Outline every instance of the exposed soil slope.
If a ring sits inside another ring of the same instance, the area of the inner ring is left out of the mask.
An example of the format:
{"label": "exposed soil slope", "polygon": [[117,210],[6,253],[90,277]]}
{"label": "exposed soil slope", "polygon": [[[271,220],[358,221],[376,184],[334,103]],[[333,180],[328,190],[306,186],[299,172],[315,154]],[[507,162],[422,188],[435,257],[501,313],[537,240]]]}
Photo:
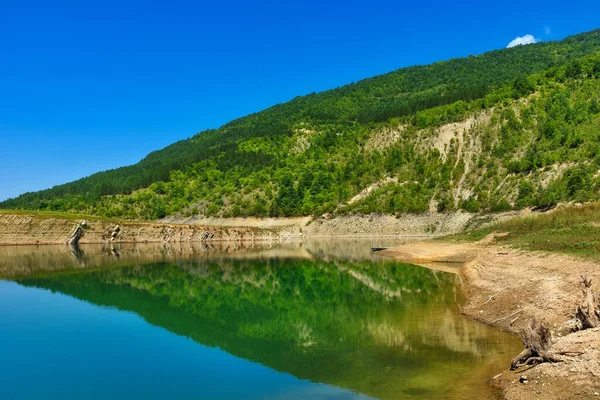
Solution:
{"label": "exposed soil slope", "polygon": [[[398,217],[391,215],[364,215],[329,217],[321,217],[314,220],[310,217],[286,218],[222,218],[172,217],[153,222],[142,222],[100,219],[89,217],[54,216],[43,213],[28,213],[5,211],[0,211],[0,244],[65,244],[79,224],[85,220],[84,234],[79,243],[136,242],[202,242],[220,240],[236,241],[240,240],[283,239],[305,237],[400,237],[431,236],[461,232],[468,226],[480,226],[520,215],[519,212],[500,213],[492,216],[459,212],[445,214],[429,213],[418,215],[408,214]],[[113,239],[113,234],[117,225],[119,230]]]}
{"label": "exposed soil slope", "polygon": [[[230,240],[228,241],[264,239],[279,237],[278,229],[263,229],[243,227],[218,227],[191,225],[177,225],[161,223],[113,222],[102,220],[87,219],[84,225],[84,233],[79,243],[84,244],[88,243],[129,242],[202,242],[218,240]],[[25,215],[5,213],[0,213],[0,244],[65,244],[82,221],[63,218],[50,218],[38,215]],[[118,232],[113,236],[118,225]]]}

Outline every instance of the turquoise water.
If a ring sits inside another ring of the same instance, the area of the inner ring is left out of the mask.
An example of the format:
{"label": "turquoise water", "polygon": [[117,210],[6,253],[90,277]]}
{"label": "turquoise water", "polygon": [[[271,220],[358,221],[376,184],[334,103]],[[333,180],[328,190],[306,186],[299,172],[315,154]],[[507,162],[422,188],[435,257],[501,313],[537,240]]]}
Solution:
{"label": "turquoise water", "polygon": [[220,252],[175,257],[161,252],[160,257],[128,257],[127,252],[112,261],[96,256],[96,250],[83,251],[77,258],[80,268],[56,268],[58,257],[64,256],[59,248],[56,255],[45,252],[40,258],[27,256],[27,269],[22,269],[22,259],[13,255],[3,257],[19,271],[0,283],[0,399],[104,399],[108,398],[237,399],[482,398],[494,396],[485,381],[505,365],[519,345],[517,339],[466,319],[458,313],[459,283],[455,275],[365,256],[346,259],[321,253],[268,254]]}

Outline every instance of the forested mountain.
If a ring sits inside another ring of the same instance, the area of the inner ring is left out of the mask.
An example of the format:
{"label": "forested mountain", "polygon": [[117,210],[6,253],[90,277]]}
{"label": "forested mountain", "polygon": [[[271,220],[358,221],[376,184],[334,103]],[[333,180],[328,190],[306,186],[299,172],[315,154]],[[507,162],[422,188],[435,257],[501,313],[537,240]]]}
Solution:
{"label": "forested mountain", "polygon": [[554,42],[531,44],[423,66],[410,67],[317,94],[307,95],[231,122],[218,129],[206,131],[150,154],[137,164],[100,173],[46,190],[26,194],[0,203],[0,207],[73,212],[152,219],[175,213],[229,216],[289,216],[331,213],[394,213],[434,211],[442,212],[460,208],[472,211],[492,211],[531,206],[547,207],[564,200],[586,201],[598,198],[600,159],[600,29]]}

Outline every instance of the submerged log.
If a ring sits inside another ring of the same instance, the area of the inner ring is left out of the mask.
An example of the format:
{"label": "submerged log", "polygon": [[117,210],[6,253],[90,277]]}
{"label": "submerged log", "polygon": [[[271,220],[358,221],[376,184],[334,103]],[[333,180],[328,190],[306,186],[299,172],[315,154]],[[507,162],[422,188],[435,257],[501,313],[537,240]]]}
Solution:
{"label": "submerged log", "polygon": [[526,327],[521,336],[525,349],[511,361],[511,370],[527,365],[536,365],[545,362],[558,362],[563,361],[550,353],[550,348],[552,344],[551,333],[549,329],[543,322],[533,318],[529,325]]}
{"label": "submerged log", "polygon": [[576,317],[581,323],[581,329],[591,329],[600,326],[600,315],[599,298],[593,291],[591,287],[592,285],[592,280],[584,276],[581,276],[582,280],[581,285],[582,283],[583,301],[577,306]]}

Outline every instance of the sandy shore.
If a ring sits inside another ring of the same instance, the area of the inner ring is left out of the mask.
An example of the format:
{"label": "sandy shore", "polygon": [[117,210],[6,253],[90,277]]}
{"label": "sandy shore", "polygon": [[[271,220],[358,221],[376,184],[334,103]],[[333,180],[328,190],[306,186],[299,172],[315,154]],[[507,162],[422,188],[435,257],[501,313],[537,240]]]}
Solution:
{"label": "sandy shore", "polygon": [[[553,364],[545,363],[534,367],[521,368],[511,372],[508,368],[493,380],[501,388],[506,399],[582,399],[599,398],[600,388],[600,329],[595,329],[571,333],[576,307],[582,296],[580,286],[581,274],[592,278],[596,292],[600,291],[600,264],[590,261],[564,255],[522,251],[493,244],[493,239],[475,244],[454,244],[431,241],[408,244],[384,251],[380,254],[400,260],[432,267],[439,263],[455,262],[463,264],[458,270],[464,281],[467,300],[461,309],[464,314],[476,320],[518,335],[533,317],[545,320],[553,331],[553,351],[562,354],[563,362]],[[519,379],[524,374],[527,378],[527,383],[521,383]]]}

